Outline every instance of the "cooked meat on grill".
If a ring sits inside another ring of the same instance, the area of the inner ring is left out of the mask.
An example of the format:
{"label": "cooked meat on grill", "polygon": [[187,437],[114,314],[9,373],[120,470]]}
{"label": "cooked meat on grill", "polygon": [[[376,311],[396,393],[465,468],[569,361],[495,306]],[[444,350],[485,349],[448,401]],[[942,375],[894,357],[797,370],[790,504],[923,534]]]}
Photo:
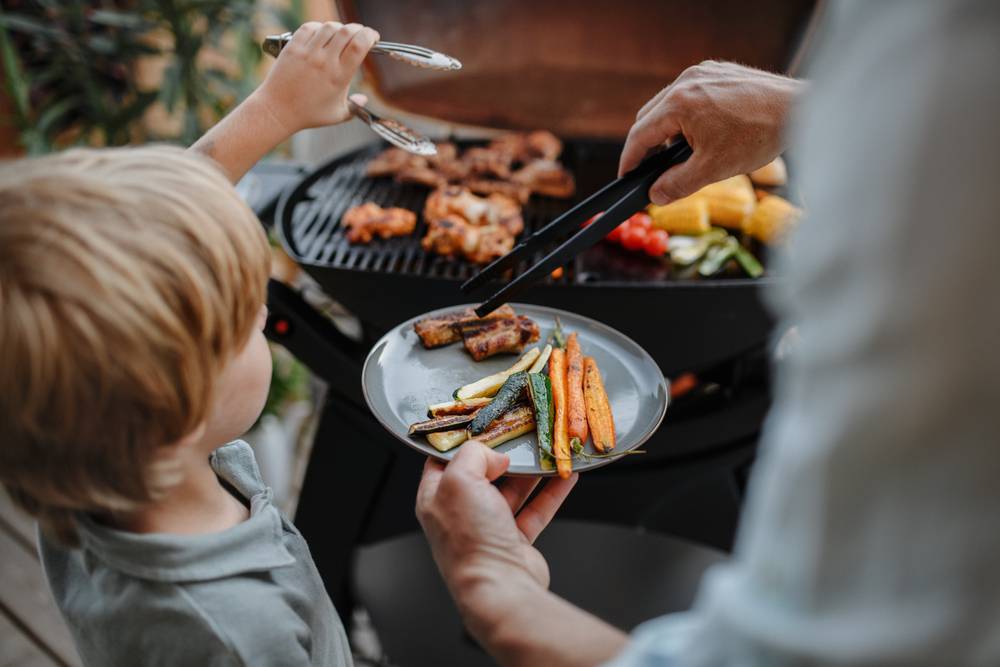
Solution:
{"label": "cooked meat on grill", "polygon": [[518,316],[490,320],[484,324],[469,328],[463,329],[463,338],[466,349],[477,362],[499,353],[520,353],[527,344],[537,341],[539,337],[539,329],[536,323],[524,316]]}
{"label": "cooked meat on grill", "polygon": [[466,188],[459,186],[449,186],[434,191],[426,200],[424,214],[429,229],[421,244],[425,250],[448,256],[462,256],[469,261],[480,264],[488,263],[513,249],[515,237],[523,231],[524,225],[520,205],[508,197],[496,193],[484,198],[474,195]]}
{"label": "cooked meat on grill", "polygon": [[375,178],[376,177],[393,176],[399,171],[410,166],[412,158],[417,157],[399,148],[392,147],[383,151],[374,157],[366,166],[366,172],[367,176]]}
{"label": "cooked meat on grill", "polygon": [[416,214],[406,209],[394,207],[384,208],[372,202],[368,202],[349,209],[343,216],[343,224],[347,229],[347,239],[352,243],[368,243],[376,236],[385,239],[396,236],[401,236],[410,234],[414,231],[416,223]]}
{"label": "cooked meat on grill", "polygon": [[537,159],[554,160],[560,156],[563,148],[562,142],[551,132],[541,130],[528,133],[509,133],[498,136],[489,144],[490,148],[510,153],[516,162],[527,163]]}
{"label": "cooked meat on grill", "polygon": [[479,195],[501,194],[517,201],[523,205],[527,203],[532,192],[531,187],[514,182],[488,179],[466,179],[461,182],[472,192]]}
{"label": "cooked meat on grill", "polygon": [[549,132],[537,131],[528,133],[510,133],[499,136],[486,146],[470,147],[460,154],[456,145],[450,142],[436,143],[438,154],[424,157],[410,154],[397,148],[389,148],[374,157],[367,166],[367,175],[371,177],[395,176],[396,181],[414,183],[433,188],[443,187],[449,184],[463,184],[478,195],[502,194],[522,204],[527,202],[532,192],[558,197],[568,197],[574,193],[573,176],[556,161],[562,150],[561,141]]}
{"label": "cooked meat on grill", "polygon": [[511,152],[501,149],[486,147],[471,147],[466,150],[462,157],[463,162],[467,165],[468,173],[473,176],[489,176],[501,179],[508,179],[511,175],[511,167],[514,156]]}
{"label": "cooked meat on grill", "polygon": [[421,242],[422,248],[426,251],[449,257],[459,256],[466,257],[475,252],[480,236],[480,228],[472,225],[465,221],[461,216],[450,214],[439,219],[427,221],[427,232]]}
{"label": "cooked meat on grill", "polygon": [[488,225],[479,228],[479,239],[475,248],[470,252],[466,254],[466,258],[472,263],[485,265],[510,252],[513,248],[515,241],[514,235],[499,225]]}
{"label": "cooked meat on grill", "polygon": [[473,194],[467,188],[459,186],[450,186],[433,191],[428,197],[425,204],[424,217],[429,221],[442,218],[450,214],[457,214],[473,225],[502,224],[516,235],[523,230],[523,220],[521,216],[521,206],[515,201],[507,196],[496,193],[484,198]]}
{"label": "cooked meat on grill", "polygon": [[414,329],[425,348],[430,349],[457,342],[462,338],[461,327],[472,327],[479,323],[484,323],[492,319],[517,317],[510,305],[504,305],[488,315],[484,318],[478,318],[473,309],[469,308],[450,312],[430,318],[417,321],[414,325]]}
{"label": "cooked meat on grill", "polygon": [[572,174],[556,160],[540,159],[529,163],[512,174],[511,181],[529,187],[531,192],[558,198],[569,198],[575,193],[575,181]]}
{"label": "cooked meat on grill", "polygon": [[414,183],[432,188],[440,187],[447,184],[446,178],[437,170],[426,164],[419,164],[416,163],[405,166],[396,172],[396,180],[400,182]]}

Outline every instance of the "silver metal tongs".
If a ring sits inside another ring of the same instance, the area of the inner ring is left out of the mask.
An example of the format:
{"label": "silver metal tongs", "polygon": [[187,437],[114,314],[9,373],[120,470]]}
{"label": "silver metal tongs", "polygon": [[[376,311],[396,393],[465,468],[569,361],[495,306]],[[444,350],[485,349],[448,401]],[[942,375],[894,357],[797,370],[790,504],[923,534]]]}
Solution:
{"label": "silver metal tongs", "polygon": [[[348,107],[352,114],[364,122],[377,134],[390,143],[404,150],[419,155],[434,155],[437,151],[433,142],[396,120],[380,117],[369,109],[348,99]],[[461,69],[462,65],[456,58],[419,46],[383,41],[379,41],[371,48],[370,53],[387,55],[410,65],[442,71],[453,71]],[[266,36],[262,44],[263,51],[276,58],[293,36],[292,32]]]}

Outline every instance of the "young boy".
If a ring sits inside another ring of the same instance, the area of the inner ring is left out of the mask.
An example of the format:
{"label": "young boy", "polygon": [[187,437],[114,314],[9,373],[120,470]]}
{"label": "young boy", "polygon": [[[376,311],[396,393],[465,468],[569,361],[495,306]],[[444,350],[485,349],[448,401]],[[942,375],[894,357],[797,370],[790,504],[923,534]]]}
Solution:
{"label": "young boy", "polygon": [[379,35],[359,25],[311,24],[300,27],[261,87],[189,151],[159,147],[75,151],[0,166],[0,479],[17,503],[39,519],[43,563],[56,600],[87,665],[351,665],[347,638],[300,534],[273,505],[247,444],[235,440],[256,420],[266,396],[272,366],[263,333],[269,250],[261,225],[230,186],[265,153],[298,129],[346,120],[348,83]]}

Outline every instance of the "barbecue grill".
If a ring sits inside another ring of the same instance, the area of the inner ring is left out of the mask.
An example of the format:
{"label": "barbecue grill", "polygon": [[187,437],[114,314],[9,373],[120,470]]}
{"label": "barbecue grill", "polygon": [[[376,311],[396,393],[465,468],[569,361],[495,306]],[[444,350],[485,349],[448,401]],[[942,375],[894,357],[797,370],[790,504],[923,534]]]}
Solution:
{"label": "barbecue grill", "polygon": [[[615,178],[622,141],[640,105],[688,66],[706,58],[731,59],[776,71],[788,70],[811,24],[815,2],[804,0],[603,3],[599,0],[558,3],[553,0],[407,3],[405,11],[389,0],[358,2],[338,1],[341,18],[377,26],[387,39],[430,46],[463,60],[460,73],[435,73],[372,57],[365,62],[365,92],[399,118],[409,113],[445,122],[435,138],[489,136],[497,130],[551,130],[565,141],[562,161],[576,177],[578,199]],[[296,517],[338,607],[349,608],[346,577],[354,547],[416,528],[411,508],[422,460],[398,447],[369,414],[360,395],[360,364],[368,345],[397,323],[426,311],[468,301],[458,289],[479,267],[423,252],[419,243],[426,229],[421,219],[413,236],[350,245],[339,222],[347,208],[368,201],[422,211],[428,188],[365,175],[365,165],[384,145],[371,144],[321,165],[281,195],[273,220],[286,250],[329,295],[362,321],[363,341],[352,342],[284,285],[271,284],[269,333],[330,383],[330,398],[319,428]],[[761,290],[776,278],[752,280],[731,276],[710,280],[678,280],[665,263],[602,242],[574,259],[559,279],[548,279],[519,296],[518,300],[571,310],[613,325],[648,350],[668,377],[695,370],[702,382],[690,396],[673,401],[664,426],[649,440],[647,457],[632,457],[587,475],[560,515],[648,526],[725,548],[731,544],[743,490],[763,417],[770,404],[767,343],[774,325],[761,300]],[[526,235],[578,201],[533,196],[523,210]],[[327,530],[332,508],[352,507],[350,518],[338,517],[336,531]],[[477,142],[463,137],[456,142],[462,149]]]}

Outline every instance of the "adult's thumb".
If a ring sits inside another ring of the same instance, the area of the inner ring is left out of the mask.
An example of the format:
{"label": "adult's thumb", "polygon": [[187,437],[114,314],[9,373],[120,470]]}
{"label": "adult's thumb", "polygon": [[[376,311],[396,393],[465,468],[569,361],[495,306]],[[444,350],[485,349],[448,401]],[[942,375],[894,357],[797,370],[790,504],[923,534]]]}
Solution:
{"label": "adult's thumb", "polygon": [[476,475],[482,475],[492,482],[505,473],[509,466],[510,461],[508,456],[497,452],[477,440],[473,439],[463,444],[453,460],[451,465],[462,469],[466,469]]}

